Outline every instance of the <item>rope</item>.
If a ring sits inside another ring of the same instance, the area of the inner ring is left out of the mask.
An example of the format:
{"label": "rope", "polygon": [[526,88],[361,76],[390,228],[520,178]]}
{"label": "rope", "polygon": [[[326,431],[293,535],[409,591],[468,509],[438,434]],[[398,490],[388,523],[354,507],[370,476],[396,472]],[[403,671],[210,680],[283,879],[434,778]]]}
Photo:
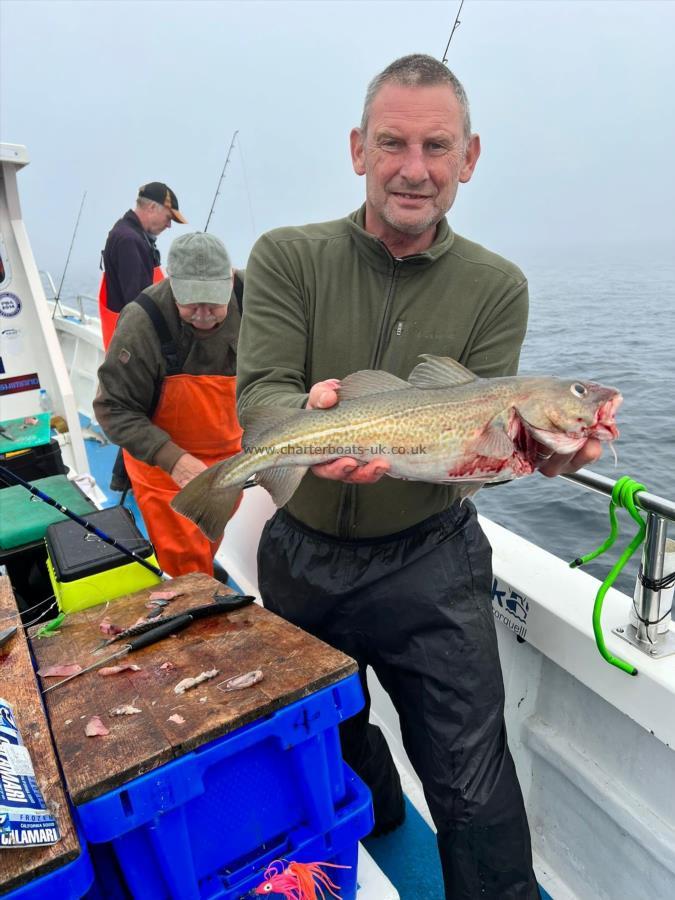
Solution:
{"label": "rope", "polygon": [[644,576],[642,565],[641,564],[638,573],[638,578],[644,587],[653,591],[660,591],[668,589],[675,585],[675,572],[672,573],[657,580]]}
{"label": "rope", "polygon": [[646,531],[646,522],[635,505],[635,494],[646,490],[645,486],[625,476],[616,482],[613,489],[609,507],[610,533],[607,539],[594,551],[569,563],[571,568],[576,568],[589,562],[608,550],[615,542],[618,535],[618,524],[616,514],[617,507],[625,508],[638,525],[638,530],[635,536],[624,550],[601,585],[596,595],[593,612],[593,628],[597,646],[600,653],[606,661],[634,677],[639,672],[633,665],[610,653],[605,644],[601,623],[602,606],[607,592],[630,559],[643,542]]}
{"label": "rope", "polygon": [[644,618],[640,615],[635,602],[635,600],[633,597],[633,609],[635,613],[637,619],[646,626],[657,625],[659,624],[671,615],[671,608],[667,609],[665,613],[661,617],[656,620],[651,620]]}

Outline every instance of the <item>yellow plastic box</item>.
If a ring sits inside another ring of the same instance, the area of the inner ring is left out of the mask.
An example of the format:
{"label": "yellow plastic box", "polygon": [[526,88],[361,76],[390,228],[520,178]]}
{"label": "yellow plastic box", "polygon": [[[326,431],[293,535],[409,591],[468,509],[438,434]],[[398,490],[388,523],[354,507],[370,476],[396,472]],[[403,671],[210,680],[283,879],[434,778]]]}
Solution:
{"label": "yellow plastic box", "polygon": [[[47,566],[51,582],[61,611],[69,613],[110,601],[160,583],[161,578],[137,562],[130,561],[129,557],[69,519],[49,526],[46,535],[48,557]],[[159,567],[152,545],[139,531],[130,512],[121,506],[92,513],[87,520],[102,532],[115,539],[154,566]]]}

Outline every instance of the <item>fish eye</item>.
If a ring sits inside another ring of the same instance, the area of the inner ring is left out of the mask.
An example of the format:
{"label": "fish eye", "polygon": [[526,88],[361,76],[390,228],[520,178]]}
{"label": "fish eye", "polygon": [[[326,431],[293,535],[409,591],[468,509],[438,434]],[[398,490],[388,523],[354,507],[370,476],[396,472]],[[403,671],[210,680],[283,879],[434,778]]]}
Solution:
{"label": "fish eye", "polygon": [[586,396],[588,392],[586,387],[582,384],[577,382],[570,386],[570,390],[573,395],[579,398]]}

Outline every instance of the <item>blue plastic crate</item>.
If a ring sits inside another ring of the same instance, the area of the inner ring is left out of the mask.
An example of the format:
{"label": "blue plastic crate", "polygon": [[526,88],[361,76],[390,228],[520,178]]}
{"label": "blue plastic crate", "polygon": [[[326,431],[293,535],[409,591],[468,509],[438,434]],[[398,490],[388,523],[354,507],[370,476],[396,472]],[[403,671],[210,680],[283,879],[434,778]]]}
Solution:
{"label": "blue plastic crate", "polygon": [[89,844],[88,847],[95,878],[92,888],[81,900],[130,900],[131,894],[127,888],[117,860],[109,844]]}
{"label": "blue plastic crate", "polygon": [[[147,843],[145,834],[138,833],[110,842],[123,876],[121,882],[97,879],[101,890],[101,900],[120,900],[127,895],[142,900],[251,900],[251,891],[264,881],[264,873],[270,863],[278,859],[306,862],[332,862],[349,868],[328,870],[331,878],[340,888],[340,900],[356,900],[358,840],[370,832],[373,824],[372,802],[369,790],[345,764],[345,776],[353,794],[350,802],[341,808],[337,826],[325,833],[297,843],[292,834],[272,846],[260,847],[245,861],[226,862],[206,876],[196,879],[188,867],[185,871],[181,865],[190,851],[182,840],[180,852],[175,844],[165,846],[166,834],[156,835],[154,842]],[[229,858],[224,846],[223,858]]]}
{"label": "blue plastic crate", "polygon": [[[236,900],[261,881],[265,866],[275,858],[336,861],[336,855],[355,852],[357,841],[371,830],[373,818],[369,791],[342,761],[337,725],[363,708],[363,697],[358,675],[354,675],[191,752],[95,800],[77,807],[76,814],[88,842],[110,844],[131,894],[145,900],[212,900]],[[345,900],[355,895],[355,871],[346,880]]]}
{"label": "blue plastic crate", "polygon": [[81,842],[81,853],[76,859],[53,871],[41,876],[5,895],[6,900],[47,900],[47,898],[58,898],[58,900],[79,900],[87,894],[94,881],[94,873],[85,843]]}

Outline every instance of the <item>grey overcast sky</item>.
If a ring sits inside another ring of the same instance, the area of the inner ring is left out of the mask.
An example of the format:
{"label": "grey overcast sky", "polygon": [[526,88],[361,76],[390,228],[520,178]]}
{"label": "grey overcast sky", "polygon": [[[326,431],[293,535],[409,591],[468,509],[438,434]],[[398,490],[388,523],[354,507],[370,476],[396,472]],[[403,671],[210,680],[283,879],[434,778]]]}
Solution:
{"label": "grey overcast sky", "polygon": [[[459,3],[412,0],[324,0],[253,2],[138,0],[59,2],[0,0],[0,140],[27,145],[31,164],[19,174],[25,220],[39,266],[60,277],[83,192],[88,191],[68,280],[97,284],[99,253],[111,224],[133,203],[138,186],[148,180],[165,180],[176,192],[192,229],[202,231],[234,129],[240,134],[210,228],[227,243],[236,265],[244,265],[255,236],[272,227],[340,217],[362,203],[364,185],[351,169],[347,133],[359,119],[367,81],[393,59],[410,52],[427,52],[441,59]],[[448,59],[469,93],[475,130],[481,134],[484,150],[472,182],[462,187],[449,219],[456,230],[509,256],[539,246],[562,256],[577,245],[662,245],[671,256],[675,238],[675,2],[643,0],[501,0],[466,0]],[[164,258],[172,236],[185,231],[177,225],[159,239]]]}

